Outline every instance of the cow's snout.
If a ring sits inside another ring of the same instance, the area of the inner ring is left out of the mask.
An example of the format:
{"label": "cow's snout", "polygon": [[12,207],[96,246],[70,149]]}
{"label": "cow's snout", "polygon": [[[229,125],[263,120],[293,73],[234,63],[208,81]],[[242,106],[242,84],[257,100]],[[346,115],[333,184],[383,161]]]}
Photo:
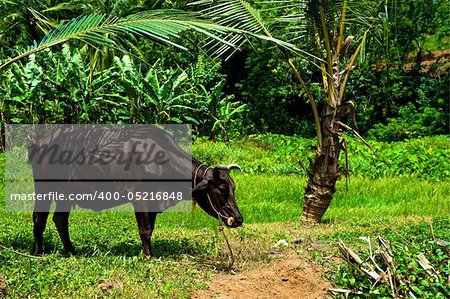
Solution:
{"label": "cow's snout", "polygon": [[232,228],[240,227],[243,223],[243,219],[242,215],[236,215],[233,217],[229,217],[227,220],[227,225]]}
{"label": "cow's snout", "polygon": [[243,219],[242,215],[238,215],[234,217],[234,223],[236,226],[237,227],[241,226],[243,223]]}

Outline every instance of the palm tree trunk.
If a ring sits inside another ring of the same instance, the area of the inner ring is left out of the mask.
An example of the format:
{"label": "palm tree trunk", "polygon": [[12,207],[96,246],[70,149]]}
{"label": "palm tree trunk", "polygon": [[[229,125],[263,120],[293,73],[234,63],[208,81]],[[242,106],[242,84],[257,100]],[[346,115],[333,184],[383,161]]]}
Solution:
{"label": "palm tree trunk", "polygon": [[322,147],[316,151],[315,159],[312,164],[308,182],[305,192],[303,211],[300,221],[305,222],[312,222],[317,223],[321,221],[322,217],[328,208],[335,192],[336,183],[339,177],[338,162],[341,144],[340,144],[336,120],[336,113],[337,109],[327,105],[323,113],[322,135],[323,139]]}

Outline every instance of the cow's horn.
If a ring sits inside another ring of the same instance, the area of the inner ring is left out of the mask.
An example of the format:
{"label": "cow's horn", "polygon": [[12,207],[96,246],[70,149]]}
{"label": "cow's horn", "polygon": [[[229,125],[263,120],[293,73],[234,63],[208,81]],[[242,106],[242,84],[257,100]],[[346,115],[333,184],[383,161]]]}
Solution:
{"label": "cow's horn", "polygon": [[214,168],[219,169],[227,170],[229,168],[227,166],[219,165],[218,165]]}
{"label": "cow's horn", "polygon": [[230,164],[226,167],[230,170],[235,169],[239,169],[237,170],[242,171],[242,169],[239,165],[235,164]]}

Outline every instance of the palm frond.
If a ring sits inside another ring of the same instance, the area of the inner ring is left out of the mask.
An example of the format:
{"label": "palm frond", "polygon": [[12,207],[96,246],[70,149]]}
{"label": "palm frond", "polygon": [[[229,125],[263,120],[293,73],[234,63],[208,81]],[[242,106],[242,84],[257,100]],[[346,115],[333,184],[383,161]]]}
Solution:
{"label": "palm frond", "polygon": [[224,40],[220,37],[232,31],[237,33],[239,31],[234,29],[225,27],[197,17],[195,14],[183,11],[171,10],[151,10],[153,11],[144,12],[121,18],[112,17],[96,14],[81,16],[66,23],[61,24],[53,30],[48,32],[44,38],[36,45],[30,47],[12,59],[0,65],[0,70],[4,69],[9,65],[14,62],[44,49],[73,40],[77,40],[93,46],[102,46],[120,48],[114,38],[124,38],[129,35],[144,36],[149,38],[157,42],[173,46],[181,49],[185,49],[178,41],[183,31],[190,30],[202,33],[212,39],[220,41],[230,47],[235,47],[233,41]]}
{"label": "palm frond", "polygon": [[[282,48],[297,54],[309,56],[316,58],[291,42],[287,42],[285,38],[282,40],[274,36],[275,26],[273,26],[275,19],[270,17],[272,9],[268,6],[258,7],[252,6],[249,2],[242,0],[197,0],[188,5],[199,8],[199,13],[206,18],[210,19],[219,25],[233,28],[239,30],[240,34],[236,32],[228,32],[220,37],[221,39],[237,46],[232,49],[229,45],[210,40],[203,46],[208,49],[208,53],[212,56],[222,56],[227,55],[227,59],[238,48],[244,44],[252,41],[248,37],[269,41]],[[263,18],[262,13],[268,14]],[[284,3],[284,1],[279,1],[279,3]]]}
{"label": "palm frond", "polygon": [[74,1],[64,2],[58,3],[53,6],[50,6],[42,10],[41,12],[45,13],[50,12],[72,11],[76,10],[80,10],[81,8],[85,8],[86,6],[83,2],[78,0],[79,1]]}
{"label": "palm frond", "polygon": [[[206,18],[210,19],[220,25],[238,29],[248,33],[257,35],[262,34],[268,37],[272,37],[271,33],[264,20],[262,19],[259,11],[251,6],[248,2],[240,0],[221,0],[217,1],[213,0],[200,0],[189,4],[200,9],[199,13]],[[232,55],[234,49],[227,45],[222,43],[218,43],[211,40],[204,45],[208,48],[209,54],[213,56]],[[221,38],[233,44],[240,46],[247,42],[246,36],[238,34],[228,33]]]}

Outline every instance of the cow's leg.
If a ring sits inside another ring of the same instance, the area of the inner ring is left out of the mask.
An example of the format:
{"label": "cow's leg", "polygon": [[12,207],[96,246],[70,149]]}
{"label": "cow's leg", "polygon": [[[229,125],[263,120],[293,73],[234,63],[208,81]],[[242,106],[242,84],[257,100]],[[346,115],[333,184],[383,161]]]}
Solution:
{"label": "cow's leg", "polygon": [[71,254],[75,255],[76,253],[69,236],[69,230],[68,221],[70,213],[71,212],[55,212],[53,216],[53,220],[55,224],[62,242],[63,244],[64,250],[66,254]]}
{"label": "cow's leg", "polygon": [[151,256],[154,256],[154,253],[152,249],[151,240],[151,236],[154,230],[156,217],[158,213],[153,212],[149,212],[148,215],[150,228],[151,232],[150,237],[149,243],[150,241],[149,247],[151,248],[149,248]]}
{"label": "cow's leg", "polygon": [[36,201],[35,203],[33,215],[33,222],[34,244],[34,255],[41,255],[44,253],[43,242],[43,234],[46,226],[50,208],[52,202],[48,201]]}
{"label": "cow's leg", "polygon": [[34,255],[41,255],[44,253],[43,242],[43,233],[45,229],[49,213],[50,212],[33,212],[33,218],[34,228],[33,226],[34,240],[35,246],[34,251]]}
{"label": "cow's leg", "polygon": [[[153,253],[151,251],[151,236],[153,231],[150,225],[149,217],[149,213],[147,212],[135,212],[136,219],[138,224],[139,233],[142,243],[143,254],[149,257],[153,257]],[[154,224],[154,218],[153,220],[153,226]]]}

